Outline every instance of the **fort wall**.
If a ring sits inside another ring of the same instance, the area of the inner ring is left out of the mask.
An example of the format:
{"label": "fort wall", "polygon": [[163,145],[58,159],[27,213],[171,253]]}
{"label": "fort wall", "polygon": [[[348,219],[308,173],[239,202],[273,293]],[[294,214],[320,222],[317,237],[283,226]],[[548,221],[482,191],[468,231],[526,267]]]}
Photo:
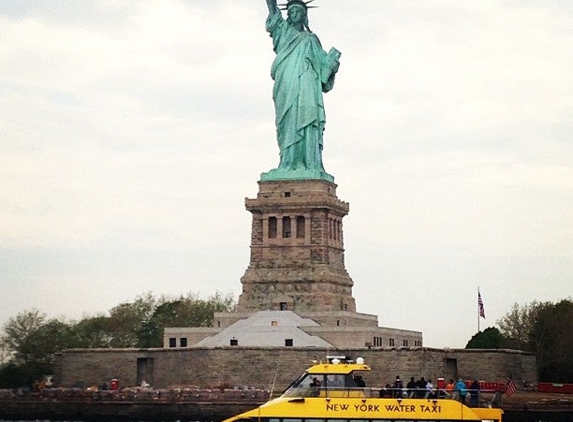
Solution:
{"label": "fort wall", "polygon": [[313,348],[261,348],[226,347],[220,348],[157,349],[74,349],[57,354],[55,384],[64,387],[98,385],[109,382],[113,377],[119,379],[121,386],[138,386],[143,379],[156,388],[166,388],[178,386],[216,387],[223,386],[230,387],[245,386],[268,389],[283,390],[312,363],[313,359],[324,360],[326,355],[346,355],[354,358],[363,357],[373,370],[363,376],[369,386],[382,386],[393,381],[398,374],[405,381],[412,376],[435,380],[441,377],[448,379],[452,378],[475,379],[494,382],[503,382],[511,375],[519,386],[522,381],[537,382],[535,357],[528,353],[511,350],[482,350],[411,348],[356,349],[324,351]]}

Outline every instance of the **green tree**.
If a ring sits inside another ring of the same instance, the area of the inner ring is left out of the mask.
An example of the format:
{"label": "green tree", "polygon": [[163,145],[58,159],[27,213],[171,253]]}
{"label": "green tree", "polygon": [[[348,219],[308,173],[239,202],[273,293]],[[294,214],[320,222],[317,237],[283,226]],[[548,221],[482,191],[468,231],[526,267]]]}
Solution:
{"label": "green tree", "polygon": [[1,343],[0,345],[0,365],[3,364],[8,363],[11,357],[11,353],[2,347]]}
{"label": "green tree", "polygon": [[149,320],[155,311],[158,301],[149,291],[148,293],[138,296],[133,303],[123,303],[116,306],[110,310],[109,324],[108,329],[111,335],[110,346],[115,348],[138,347],[140,342],[139,336],[145,323]]}
{"label": "green tree", "polygon": [[536,354],[538,362],[539,375],[540,379],[555,382],[573,382],[573,351],[571,346],[573,343],[573,302],[569,300],[563,300],[554,305],[548,306],[540,310],[533,325],[531,334],[533,342],[536,348]]}
{"label": "green tree", "polygon": [[496,327],[489,327],[482,331],[475,334],[466,345],[466,349],[496,349],[505,348],[509,342],[507,340]]}
{"label": "green tree", "polygon": [[9,376],[13,378],[11,385],[25,383],[52,372],[51,367],[55,353],[62,350],[72,348],[114,348],[137,347],[161,347],[164,328],[170,326],[189,326],[206,327],[212,325],[214,313],[224,311],[234,311],[235,303],[231,295],[216,294],[206,299],[202,299],[196,294],[189,294],[171,300],[166,297],[156,298],[149,292],[136,298],[134,302],[122,303],[109,310],[109,316],[101,315],[84,318],[78,322],[73,321],[67,322],[48,318],[35,309],[25,311],[10,319],[3,327],[3,333],[0,337],[0,347],[4,364],[0,368],[0,377]]}
{"label": "green tree", "polygon": [[69,324],[53,319],[47,320],[45,315],[36,309],[20,312],[16,317],[10,318],[3,328],[4,334],[0,337],[1,347],[11,355],[9,361],[0,367],[0,388],[14,388],[24,386],[31,386],[33,381],[40,380],[43,376],[53,372],[52,366],[54,354],[58,351],[67,348],[77,347],[78,343],[74,330],[73,323]]}
{"label": "green tree", "polygon": [[510,312],[497,321],[501,334],[509,340],[509,347],[520,350],[535,352],[535,347],[532,343],[533,327],[539,313],[544,307],[549,306],[549,303],[545,303],[534,301],[529,304],[524,305],[514,304]]}
{"label": "green tree", "polygon": [[26,362],[27,354],[25,350],[27,346],[26,344],[30,335],[42,326],[46,319],[46,315],[41,313],[36,308],[19,313],[16,317],[12,317],[4,324],[3,329],[4,334],[0,338],[0,347],[13,356],[11,360],[17,364]]}
{"label": "green tree", "polygon": [[179,298],[170,300],[163,298],[163,302],[156,309],[152,316],[142,327],[140,334],[140,347],[161,347],[163,342],[163,332],[166,327],[209,327],[212,325],[215,312],[229,312],[235,309],[235,303],[231,295],[224,296],[220,293],[217,293],[205,300],[199,298],[196,294],[188,293],[187,296],[180,296]]}
{"label": "green tree", "polygon": [[74,329],[73,325],[62,322],[56,319],[50,319],[23,338],[18,351],[17,352],[23,362],[29,363],[33,362],[51,365],[53,362],[53,358],[55,353],[64,349],[79,347],[79,342]]}
{"label": "green tree", "polygon": [[21,364],[17,364],[13,362],[10,362],[0,366],[0,388],[4,388],[13,389],[23,387],[31,388],[34,382],[42,379],[44,375],[52,374],[52,369],[50,365],[44,363],[34,362],[30,362]]}
{"label": "green tree", "polygon": [[108,348],[112,347],[114,336],[114,332],[111,328],[111,317],[100,315],[99,316],[87,317],[78,322],[75,327],[75,331],[78,341],[78,347],[85,348]]}
{"label": "green tree", "polygon": [[498,321],[502,335],[509,339],[510,347],[516,348],[534,353],[537,359],[538,373],[540,381],[557,382],[573,382],[573,351],[571,347],[573,336],[571,328],[573,324],[573,302],[570,298],[554,304],[549,302],[534,302],[522,306],[515,304],[510,312]]}

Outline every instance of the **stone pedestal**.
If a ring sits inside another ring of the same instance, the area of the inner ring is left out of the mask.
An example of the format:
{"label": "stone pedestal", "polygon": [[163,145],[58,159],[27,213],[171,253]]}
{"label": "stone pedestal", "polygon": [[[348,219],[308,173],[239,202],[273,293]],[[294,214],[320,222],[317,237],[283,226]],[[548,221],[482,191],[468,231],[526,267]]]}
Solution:
{"label": "stone pedestal", "polygon": [[343,217],[348,214],[349,204],[336,198],[336,184],[323,180],[276,180],[278,181],[259,181],[259,192],[256,199],[245,199],[246,209],[252,213],[251,257],[249,266],[241,280],[243,286],[238,305],[238,311],[281,310],[291,310],[297,312],[309,312],[356,311],[355,301],[352,295],[353,282],[345,269],[343,241]]}

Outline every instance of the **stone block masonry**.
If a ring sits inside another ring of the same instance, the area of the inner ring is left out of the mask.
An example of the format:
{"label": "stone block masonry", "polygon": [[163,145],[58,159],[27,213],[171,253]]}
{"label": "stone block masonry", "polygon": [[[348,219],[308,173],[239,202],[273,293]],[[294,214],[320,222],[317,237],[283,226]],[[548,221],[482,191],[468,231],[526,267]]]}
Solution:
{"label": "stone block masonry", "polygon": [[[107,383],[113,378],[118,378],[121,386],[138,386],[143,378],[155,388],[167,388],[175,386],[190,385],[201,387],[233,386],[246,386],[269,389],[274,385],[274,391],[280,391],[312,364],[312,359],[325,360],[326,354],[363,357],[373,370],[364,376],[368,386],[377,387],[393,381],[397,374],[406,379],[412,376],[435,380],[439,377],[473,379],[504,382],[511,374],[518,385],[524,380],[537,383],[535,356],[524,352],[511,350],[483,350],[412,348],[374,348],[323,350],[312,348],[258,348],[225,347],[212,349],[202,348],[170,349],[77,349],[63,352],[57,355],[55,382],[57,386],[70,387],[79,382],[86,386]],[[148,362],[147,366],[142,366],[141,362]]]}
{"label": "stone block masonry", "polygon": [[323,180],[284,180],[259,182],[259,192],[256,199],[245,199],[246,209],[252,213],[251,254],[249,266],[241,280],[243,286],[238,305],[238,311],[279,310],[291,310],[296,312],[329,311],[356,311],[355,301],[352,295],[353,282],[345,269],[342,220],[349,210],[348,203],[339,200],[336,195],[336,184]]}

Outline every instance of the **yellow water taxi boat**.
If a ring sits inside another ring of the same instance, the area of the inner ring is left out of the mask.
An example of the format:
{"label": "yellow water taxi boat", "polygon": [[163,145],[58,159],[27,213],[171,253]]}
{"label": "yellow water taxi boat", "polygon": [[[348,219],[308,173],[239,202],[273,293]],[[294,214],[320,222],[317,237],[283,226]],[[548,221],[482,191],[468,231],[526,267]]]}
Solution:
{"label": "yellow water taxi boat", "polygon": [[503,410],[494,408],[469,407],[452,398],[410,398],[400,392],[392,395],[395,397],[380,397],[379,389],[365,387],[361,381],[361,374],[371,369],[360,357],[353,361],[340,357],[330,357],[326,363],[316,362],[309,368],[284,391],[280,397],[271,400],[257,408],[228,419],[223,422],[375,422],[382,421],[405,422],[429,422],[462,421],[501,422]]}

